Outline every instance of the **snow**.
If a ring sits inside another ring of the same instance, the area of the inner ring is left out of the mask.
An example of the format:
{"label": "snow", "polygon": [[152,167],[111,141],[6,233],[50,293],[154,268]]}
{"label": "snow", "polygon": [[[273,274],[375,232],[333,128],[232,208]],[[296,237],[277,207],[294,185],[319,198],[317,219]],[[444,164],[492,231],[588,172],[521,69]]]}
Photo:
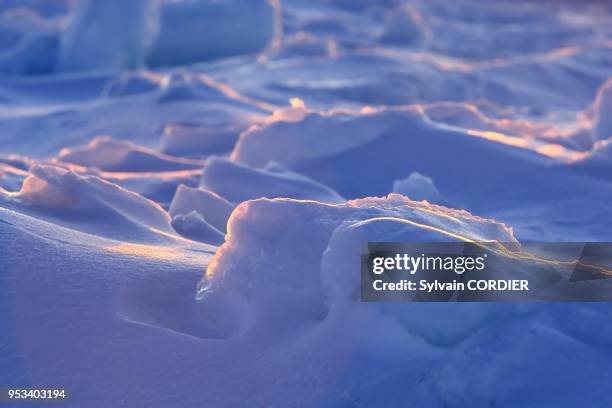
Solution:
{"label": "snow", "polygon": [[169,171],[195,169],[203,166],[204,162],[168,156],[144,147],[137,146],[128,141],[118,141],[109,136],[98,136],[86,145],[73,148],[63,148],[57,157],[62,161],[88,167],[94,167],[102,170],[111,171],[135,172],[152,170],[159,171]]}
{"label": "snow", "polygon": [[174,217],[178,215],[186,215],[195,212],[201,216],[217,230],[225,232],[227,221],[234,208],[234,205],[214,192],[201,188],[191,188],[181,184],[177,189],[169,209],[169,214]]}
{"label": "snow", "polygon": [[436,187],[432,179],[419,173],[413,172],[406,179],[396,180],[393,184],[393,192],[401,194],[415,200],[426,200],[433,203],[443,203],[444,199]]}
{"label": "snow", "polygon": [[178,233],[187,238],[198,241],[219,245],[224,241],[224,234],[219,230],[208,223],[204,217],[194,210],[186,214],[178,214],[172,218],[172,225]]}
{"label": "snow", "polygon": [[[313,112],[296,122],[272,122],[250,129],[242,134],[232,154],[234,160],[254,166],[261,166],[270,161],[278,162],[339,190],[341,194],[351,197],[385,193],[391,191],[393,181],[404,177],[412,171],[417,171],[444,182],[448,189],[461,189],[461,194],[466,195],[471,188],[483,191],[485,184],[490,184],[493,189],[508,172],[540,168],[552,163],[550,159],[531,150],[515,146],[508,142],[504,149],[499,148],[499,142],[489,140],[478,133],[452,129],[432,123],[419,108],[370,108],[362,112]],[[443,160],[447,166],[442,167],[437,164]]]}
{"label": "snow", "polygon": [[[68,27],[61,35],[61,44],[57,62],[56,71],[74,71],[91,69],[104,70],[134,69],[142,66],[146,55],[156,36],[158,13],[157,2],[144,0],[131,1],[127,4],[119,0],[113,0],[101,2],[93,0],[79,0],[76,4],[69,17]],[[100,37],[105,38],[104,42],[100,42]]]}
{"label": "snow", "polygon": [[202,186],[220,195],[230,201],[236,203],[261,197],[285,197],[333,203],[342,202],[343,198],[330,188],[298,173],[294,172],[271,160],[264,168],[259,169],[250,167],[221,157],[213,157],[208,160],[206,168],[201,181]]}
{"label": "snow", "polygon": [[34,211],[41,212],[49,217],[59,219],[71,225],[77,230],[95,230],[102,236],[120,237],[125,234],[126,229],[131,230],[130,234],[135,237],[151,229],[169,234],[173,234],[169,216],[159,205],[141,196],[95,176],[82,176],[65,168],[47,165],[35,165],[30,170],[31,175],[24,180],[21,190],[11,197]]}
{"label": "snow", "polygon": [[[284,286],[296,290],[327,292],[329,302],[338,301],[335,290],[355,291],[361,275],[353,273],[365,243],[380,241],[383,237],[391,242],[445,241],[470,240],[476,241],[497,240],[501,242],[510,242],[515,240],[510,230],[502,224],[476,217],[464,211],[452,210],[422,202],[415,202],[395,193],[383,198],[366,198],[335,205],[318,202],[288,199],[261,199],[243,202],[233,212],[228,224],[228,239],[215,255],[206,273],[201,294],[202,300],[219,290],[236,290],[253,303],[257,292],[267,293],[271,287]],[[359,241],[352,237],[345,240],[337,238],[338,234],[353,234],[355,230],[360,230]],[[326,260],[339,265],[329,270],[330,276],[325,275]],[[298,244],[307,236],[311,244],[307,246]],[[295,263],[296,256],[302,260],[299,265]],[[349,288],[344,284],[345,279],[350,281]]]}
{"label": "snow", "polygon": [[416,8],[407,5],[390,13],[384,32],[381,38],[381,42],[393,45],[410,46],[414,47],[418,46],[425,41],[427,37],[431,34],[425,25],[422,17]]}
{"label": "snow", "polygon": [[210,0],[184,1],[166,1],[162,3],[160,12],[159,33],[147,59],[151,66],[178,65],[245,54],[255,54],[263,51],[274,38],[275,34],[277,13],[273,1],[263,0],[232,0],[226,1]]}
{"label": "snow", "polygon": [[188,156],[196,154],[205,155],[222,153],[230,151],[234,145],[239,135],[243,129],[239,126],[233,125],[220,126],[216,127],[210,126],[204,127],[189,123],[171,123],[165,127],[161,139],[161,146],[160,150],[169,154],[183,156]]}
{"label": "snow", "polygon": [[[278,2],[266,0],[233,0],[222,2],[215,0],[135,0],[128,3],[118,0],[100,2],[92,0],[42,1],[35,5],[10,2],[0,10],[0,33],[3,37],[0,43],[0,72],[15,74],[47,74],[51,72],[69,72],[85,70],[108,71],[142,68],[146,66],[174,66],[221,58],[260,53],[273,44],[279,33],[280,19]],[[202,24],[203,17],[207,19],[207,24]]]}
{"label": "snow", "polygon": [[[360,259],[366,242],[456,242],[490,239],[505,242],[612,241],[612,52],[612,10],[607,2],[387,0],[155,0],[3,0],[0,9],[0,386],[66,386],[71,394],[66,406],[229,407],[369,407],[373,406],[474,407],[610,406],[612,328],[608,303],[497,303],[359,302]],[[519,273],[533,273],[526,261]]]}

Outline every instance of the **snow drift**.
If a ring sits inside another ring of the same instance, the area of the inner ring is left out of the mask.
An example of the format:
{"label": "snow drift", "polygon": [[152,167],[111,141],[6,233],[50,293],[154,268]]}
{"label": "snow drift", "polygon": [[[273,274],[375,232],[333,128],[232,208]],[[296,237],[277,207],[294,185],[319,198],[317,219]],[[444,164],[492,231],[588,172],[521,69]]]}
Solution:
{"label": "snow drift", "polygon": [[[544,374],[559,370],[554,381],[540,382],[542,388],[529,395],[529,401],[537,405],[554,400],[559,382],[568,386],[576,382],[572,372],[564,370],[558,355],[573,349],[580,357],[571,357],[572,365],[580,359],[590,367],[590,376],[598,372],[600,347],[577,342],[570,324],[559,325],[570,305],[543,307],[525,304],[493,304],[363,303],[359,301],[359,264],[364,244],[369,241],[432,242],[461,242],[465,239],[515,241],[512,232],[501,224],[459,211],[412,201],[397,194],[384,198],[367,198],[336,205],[282,199],[246,201],[236,209],[229,221],[228,238],[215,255],[200,286],[198,300],[203,319],[202,326],[208,336],[231,342],[248,341],[257,344],[273,332],[276,339],[286,339],[281,350],[290,350],[282,358],[303,361],[300,357],[314,350],[317,356],[303,370],[300,378],[309,377],[312,367],[326,394],[342,389],[341,395],[323,398],[331,405],[341,405],[354,398],[368,405],[385,404],[400,405],[407,401],[427,406],[433,399],[449,406],[484,406],[493,399],[503,406],[526,400],[514,392],[529,386],[524,375],[504,382],[517,364]],[[580,316],[600,316],[604,309],[578,306]],[[319,391],[308,395],[310,403],[319,404]],[[573,392],[564,392],[562,398],[577,401],[579,397]],[[581,382],[579,388],[595,392],[594,384]],[[533,354],[547,363],[545,368],[533,361]],[[264,345],[259,348],[261,355],[269,355]],[[511,340],[499,335],[499,331],[510,334]],[[600,387],[606,380],[599,378],[594,381]],[[323,379],[334,377],[333,386]]]}
{"label": "snow drift", "polygon": [[101,136],[94,138],[88,145],[72,148],[63,148],[57,157],[62,161],[88,167],[93,167],[107,171],[119,171],[123,172],[170,171],[196,169],[203,166],[204,162],[169,156],[134,144],[128,141],[118,141],[109,136]]}
{"label": "snow drift", "polygon": [[[103,236],[112,237],[124,237],[129,236],[136,240],[163,240],[176,235],[170,224],[170,217],[159,205],[137,194],[94,176],[83,176],[61,167],[46,165],[35,165],[30,170],[31,175],[24,181],[21,190],[12,196],[28,207],[24,208],[39,213],[82,231],[96,231]],[[151,234],[156,231],[161,234]]]}
{"label": "snow drift", "polygon": [[[204,308],[212,307],[227,310],[229,316],[245,313],[253,319],[248,322],[242,318],[233,323],[230,317],[220,320],[218,331],[234,335],[250,327],[257,327],[269,318],[264,313],[270,302],[290,308],[293,302],[303,302],[301,309],[324,315],[338,303],[356,302],[359,283],[359,265],[361,252],[366,242],[380,240],[406,242],[431,241],[496,240],[502,242],[515,241],[510,229],[496,222],[472,216],[467,212],[447,209],[422,202],[414,202],[400,195],[393,194],[385,198],[372,198],[350,201],[345,204],[333,205],[309,201],[298,201],[285,199],[248,201],[238,206],[230,218],[228,226],[228,238],[215,255],[201,285],[200,296]],[[248,302],[250,311],[237,312]],[[363,234],[351,235],[353,230],[364,230]],[[308,246],[300,245],[304,240],[309,242]]]}
{"label": "snow drift", "polygon": [[250,129],[242,134],[232,154],[236,161],[260,167],[271,161],[275,161],[331,187],[349,198],[390,192],[394,181],[405,177],[412,172],[426,174],[436,180],[440,189],[449,194],[460,194],[459,200],[483,201],[483,197],[509,180],[518,180],[526,173],[540,172],[554,161],[536,152],[509,142],[501,150],[499,142],[505,142],[502,134],[497,140],[489,140],[488,135],[435,124],[425,117],[419,108],[372,108],[361,112],[310,112],[301,121],[274,121]]}

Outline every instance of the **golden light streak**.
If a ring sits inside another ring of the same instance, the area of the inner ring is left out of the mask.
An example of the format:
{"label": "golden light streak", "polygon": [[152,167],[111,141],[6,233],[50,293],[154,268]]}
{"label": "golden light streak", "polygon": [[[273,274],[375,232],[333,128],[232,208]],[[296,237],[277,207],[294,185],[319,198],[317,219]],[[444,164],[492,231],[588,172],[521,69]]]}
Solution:
{"label": "golden light streak", "polygon": [[137,244],[131,243],[120,243],[120,244],[103,248],[105,250],[109,252],[152,259],[170,261],[174,261],[182,258],[181,253],[174,248],[162,246]]}

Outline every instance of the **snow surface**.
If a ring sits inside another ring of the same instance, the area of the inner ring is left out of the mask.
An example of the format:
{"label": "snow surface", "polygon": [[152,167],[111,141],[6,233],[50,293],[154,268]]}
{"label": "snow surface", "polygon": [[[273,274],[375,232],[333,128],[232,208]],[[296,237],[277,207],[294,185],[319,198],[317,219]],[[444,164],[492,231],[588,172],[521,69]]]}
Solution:
{"label": "snow surface", "polygon": [[373,406],[464,407],[612,407],[612,327],[609,304],[360,303],[358,290],[360,253],[367,241],[612,241],[612,9],[607,2],[432,0],[155,0],[7,0],[0,2],[0,386],[64,386],[70,390],[70,407],[369,407]]}
{"label": "snow surface", "polygon": [[208,162],[201,181],[202,186],[219,194],[230,201],[236,203],[262,197],[281,197],[310,200],[315,200],[328,203],[337,203],[345,200],[331,189],[298,173],[294,172],[271,160],[263,169],[252,168],[225,158],[211,157]]}

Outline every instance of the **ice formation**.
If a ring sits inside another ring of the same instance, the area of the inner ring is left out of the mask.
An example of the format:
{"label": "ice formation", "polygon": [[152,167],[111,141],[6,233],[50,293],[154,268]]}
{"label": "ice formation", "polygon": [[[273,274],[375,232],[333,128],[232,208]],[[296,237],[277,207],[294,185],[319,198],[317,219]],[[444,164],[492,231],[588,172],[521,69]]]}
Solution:
{"label": "ice formation", "polygon": [[186,238],[216,245],[220,245],[224,239],[224,234],[219,230],[208,223],[205,218],[196,211],[193,211],[186,214],[178,214],[172,218],[172,225],[176,231]]}
{"label": "ice formation", "polygon": [[231,202],[238,203],[251,199],[266,197],[272,198],[279,197],[313,200],[330,203],[337,203],[345,200],[330,188],[282,166],[272,161],[260,169],[255,168],[220,157],[212,157],[208,162],[201,181],[202,186],[217,193]]}
{"label": "ice formation", "polygon": [[148,63],[153,66],[166,65],[177,65],[245,54],[253,54],[261,52],[271,43],[275,36],[277,12],[273,0],[231,0],[227,1],[209,0],[199,0],[197,1],[164,1],[161,6],[158,36],[147,59]]}
{"label": "ice formation", "polygon": [[77,0],[69,18],[68,28],[62,33],[60,49],[56,69],[59,71],[135,69],[143,66],[145,58],[157,35],[158,1],[136,0],[127,3],[119,0],[100,1],[90,0]]}
{"label": "ice formation", "polygon": [[231,151],[239,135],[243,129],[240,125],[234,125],[208,126],[204,127],[196,124],[184,123],[173,123],[165,126],[161,140],[161,150],[166,153],[174,155],[184,156],[197,155],[206,155]]}
{"label": "ice formation", "polygon": [[233,204],[229,202],[224,198],[213,192],[202,188],[191,188],[184,185],[180,185],[177,190],[169,209],[169,214],[174,217],[178,215],[186,215],[195,212],[202,216],[206,221],[219,231],[226,232],[226,225],[230,215],[234,208]]}

